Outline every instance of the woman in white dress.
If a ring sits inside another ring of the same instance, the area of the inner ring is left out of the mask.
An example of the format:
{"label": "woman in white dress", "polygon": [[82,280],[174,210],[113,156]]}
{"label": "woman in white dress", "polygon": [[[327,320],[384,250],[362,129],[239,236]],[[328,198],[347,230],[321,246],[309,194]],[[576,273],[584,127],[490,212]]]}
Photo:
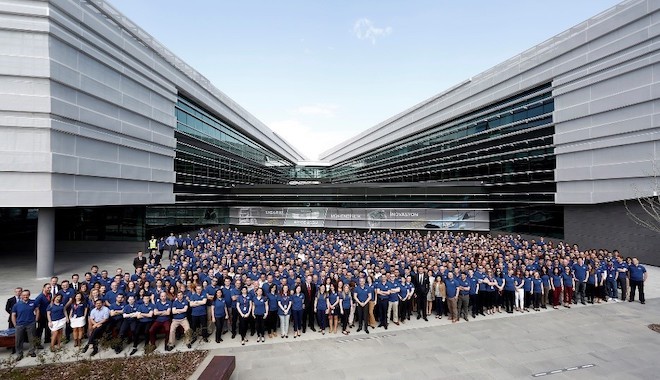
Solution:
{"label": "woman in white dress", "polygon": [[47,313],[48,326],[51,332],[51,340],[50,349],[53,351],[61,349],[61,338],[62,332],[65,327],[68,320],[65,311],[65,306],[62,302],[63,296],[62,294],[56,294],[53,299],[50,305],[48,305],[46,315]]}
{"label": "woman in white dress", "polygon": [[73,331],[74,345],[76,347],[80,346],[83,338],[85,325],[88,312],[88,305],[83,294],[79,292],[75,294],[69,313],[70,325]]}

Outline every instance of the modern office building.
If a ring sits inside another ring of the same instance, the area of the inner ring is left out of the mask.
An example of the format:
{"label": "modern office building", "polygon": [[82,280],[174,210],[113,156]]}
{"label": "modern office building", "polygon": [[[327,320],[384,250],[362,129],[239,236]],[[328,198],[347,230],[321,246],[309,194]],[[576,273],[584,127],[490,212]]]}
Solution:
{"label": "modern office building", "polygon": [[51,273],[56,241],[143,241],[152,233],[214,225],[346,228],[391,228],[433,230],[499,231],[557,238],[592,248],[617,248],[646,262],[660,264],[655,248],[660,238],[629,220],[622,202],[653,193],[654,165],[660,158],[660,2],[649,0],[628,0],[379,124],[321,155],[321,162],[308,162],[297,150],[212,85],[209,81],[103,0],[0,0],[0,239],[36,242],[38,277]]}

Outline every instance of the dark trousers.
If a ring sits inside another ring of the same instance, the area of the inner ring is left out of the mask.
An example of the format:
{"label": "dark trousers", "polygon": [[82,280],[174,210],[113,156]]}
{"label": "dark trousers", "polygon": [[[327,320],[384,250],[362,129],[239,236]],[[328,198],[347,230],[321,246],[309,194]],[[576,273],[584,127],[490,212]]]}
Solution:
{"label": "dark trousers", "polygon": [[294,331],[301,331],[303,327],[303,316],[304,310],[300,309],[302,310],[292,310],[293,321],[293,325]]}
{"label": "dark trousers", "polygon": [[302,327],[304,333],[308,325],[310,329],[315,327],[314,326],[314,319],[316,318],[313,307],[313,302],[311,305],[307,305],[304,310],[303,315],[303,320]]}
{"label": "dark trousers", "polygon": [[232,336],[235,336],[237,332],[237,328],[239,320],[239,314],[237,309],[236,308],[232,308],[231,310],[232,314],[231,321],[231,328]]}
{"label": "dark trousers", "polygon": [[239,333],[241,337],[242,340],[245,340],[247,332],[248,326],[248,317],[245,317],[239,316]]}
{"label": "dark trousers", "polygon": [[622,292],[621,295],[621,300],[625,300],[627,292],[627,277],[625,276],[621,276],[621,274],[619,274],[620,276],[617,280]]}
{"label": "dark trousers", "polygon": [[364,328],[365,331],[368,331],[368,303],[363,306],[357,305],[356,306],[356,314],[358,322],[358,329],[360,329]]}
{"label": "dark trousers", "polygon": [[387,313],[389,305],[389,303],[388,299],[379,299],[377,303],[379,312],[379,324],[382,326],[387,327],[388,325],[388,317]]}
{"label": "dark trousers", "polygon": [[44,336],[44,344],[50,343],[51,339],[51,332],[48,326],[48,321],[47,317],[44,313],[37,322],[36,332],[34,336],[38,339],[40,345],[41,341],[42,333]]}
{"label": "dark trousers", "polygon": [[340,316],[342,331],[346,331],[347,326],[348,324],[348,320],[350,312],[350,309],[344,309],[344,311]]}
{"label": "dark trousers", "polygon": [[417,296],[417,315],[419,318],[420,314],[423,318],[427,318],[426,310],[427,294],[423,293],[418,293]]}
{"label": "dark trousers", "polygon": [[505,310],[508,312],[513,312],[514,307],[515,291],[508,290],[504,290],[503,293]]}
{"label": "dark trousers", "polygon": [[156,334],[160,332],[165,333],[165,346],[169,345],[169,332],[171,323],[169,320],[162,322],[154,321],[149,330],[150,345],[155,345],[156,338]]}
{"label": "dark trousers", "polygon": [[265,320],[264,315],[255,315],[255,325],[257,334],[260,338],[264,336],[265,328]]}
{"label": "dark trousers", "polygon": [[207,315],[197,316],[192,315],[192,321],[191,328],[195,337],[201,335],[204,339],[208,338]]}
{"label": "dark trousers", "polygon": [[30,346],[28,353],[30,354],[34,353],[36,348],[35,343],[32,339],[36,334],[36,328],[34,323],[31,324],[15,326],[15,350],[17,354],[22,355],[23,351],[23,345],[27,339]]}
{"label": "dark trousers", "polygon": [[478,294],[477,301],[477,313],[479,314],[483,314],[485,308],[487,303],[488,294],[489,293],[485,291],[480,289]]}
{"label": "dark trousers", "polygon": [[277,316],[277,310],[271,310],[273,311],[268,311],[268,313],[265,322],[265,326],[266,330],[269,334],[274,333],[276,333],[278,317]]}
{"label": "dark trousers", "polygon": [[317,321],[320,329],[323,330],[326,328],[327,324],[327,319],[326,310],[317,309]]}
{"label": "dark trousers", "polygon": [[142,321],[138,321],[137,327],[133,339],[133,346],[135,349],[138,345],[140,340],[140,335],[144,336],[144,343],[146,348],[149,342],[149,332],[152,322],[150,321],[146,322]]}
{"label": "dark trousers", "polygon": [[472,317],[475,318],[477,313],[478,313],[477,305],[478,303],[478,294],[470,294],[469,297],[469,302],[470,304]]}
{"label": "dark trousers", "polygon": [[402,321],[409,317],[410,311],[409,300],[400,300],[399,303],[399,319]]}
{"label": "dark trousers", "polygon": [[585,303],[586,289],[586,283],[581,281],[580,282],[576,281],[575,297],[574,302],[576,305],[578,301],[578,298],[580,302],[584,304]]}
{"label": "dark trousers", "polygon": [[225,317],[223,315],[222,317],[216,316],[215,325],[215,339],[218,343],[221,339],[222,333],[222,329],[223,331],[225,321]]}
{"label": "dark trousers", "polygon": [[595,302],[594,301],[594,297],[596,296],[595,285],[592,283],[587,283],[586,286],[586,290],[585,292],[587,301],[591,303]]}
{"label": "dark trousers", "polygon": [[639,288],[639,298],[640,302],[645,302],[644,285],[644,281],[642,281],[630,280],[630,301],[634,301],[636,289]]}
{"label": "dark trousers", "polygon": [[533,294],[528,291],[525,291],[524,294],[524,307],[525,309],[529,308],[532,303]]}
{"label": "dark trousers", "polygon": [[533,299],[534,307],[535,309],[539,309],[541,304],[541,300],[543,295],[542,293],[535,293],[537,292],[533,293]]}
{"label": "dark trousers", "polygon": [[466,320],[468,320],[469,300],[469,295],[465,294],[466,295],[459,295],[457,304],[458,312],[458,318],[462,317]]}
{"label": "dark trousers", "polygon": [[126,341],[130,332],[133,340],[137,338],[137,330],[138,322],[136,318],[128,318],[123,320],[121,325],[119,334],[122,340]]}
{"label": "dark trousers", "polygon": [[98,347],[98,341],[102,338],[104,334],[107,330],[108,325],[109,324],[105,323],[100,326],[92,330],[89,334],[88,343],[86,344],[90,345],[91,344],[96,350]]}
{"label": "dark trousers", "polygon": [[435,299],[436,309],[437,315],[441,317],[442,316],[444,315],[444,302],[442,298],[443,297],[436,297]]}

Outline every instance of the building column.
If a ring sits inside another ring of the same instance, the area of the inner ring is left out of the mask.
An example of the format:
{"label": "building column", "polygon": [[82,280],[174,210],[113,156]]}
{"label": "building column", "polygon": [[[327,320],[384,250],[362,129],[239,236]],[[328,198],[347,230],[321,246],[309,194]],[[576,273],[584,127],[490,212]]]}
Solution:
{"label": "building column", "polygon": [[50,278],[54,273],[55,238],[55,208],[40,208],[38,212],[37,243],[37,263],[36,278]]}

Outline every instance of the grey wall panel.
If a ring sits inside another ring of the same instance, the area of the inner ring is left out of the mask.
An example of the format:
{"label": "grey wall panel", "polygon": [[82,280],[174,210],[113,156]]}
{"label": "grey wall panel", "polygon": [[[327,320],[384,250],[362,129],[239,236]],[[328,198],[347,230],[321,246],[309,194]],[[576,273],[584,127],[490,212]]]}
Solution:
{"label": "grey wall panel", "polygon": [[[565,241],[578,244],[581,249],[606,249],[610,250],[617,249],[625,256],[637,256],[642,263],[660,265],[660,234],[644,228],[636,224],[629,218],[622,202],[616,202],[598,205],[576,205],[566,206],[564,211],[565,227]],[[631,208],[636,214],[641,212],[638,205],[634,202],[628,202]]]}

